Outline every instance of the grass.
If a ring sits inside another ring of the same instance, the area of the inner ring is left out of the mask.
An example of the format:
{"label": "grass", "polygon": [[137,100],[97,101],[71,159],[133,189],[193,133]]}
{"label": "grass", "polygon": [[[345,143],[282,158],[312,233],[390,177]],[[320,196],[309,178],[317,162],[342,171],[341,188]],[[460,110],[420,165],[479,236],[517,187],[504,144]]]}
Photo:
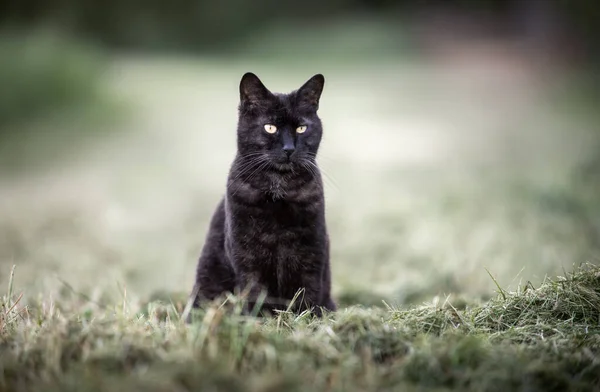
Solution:
{"label": "grass", "polygon": [[240,302],[235,298],[195,313],[193,322],[187,326],[179,317],[185,300],[175,298],[171,303],[156,301],[145,304],[129,303],[124,292],[121,304],[97,303],[68,290],[61,298],[36,300],[26,307],[10,281],[8,292],[2,299],[0,318],[0,389],[8,391],[44,390],[108,391],[118,389],[156,391],[178,390],[260,391],[293,390],[301,391],[420,390],[535,391],[598,390],[600,385],[600,267],[586,263],[565,276],[546,280],[537,288],[527,285],[514,292],[500,291],[497,297],[482,305],[467,305],[462,310],[452,305],[452,299],[406,308],[343,308],[319,321],[306,313],[298,315],[282,312],[276,317],[262,320],[240,315]]}

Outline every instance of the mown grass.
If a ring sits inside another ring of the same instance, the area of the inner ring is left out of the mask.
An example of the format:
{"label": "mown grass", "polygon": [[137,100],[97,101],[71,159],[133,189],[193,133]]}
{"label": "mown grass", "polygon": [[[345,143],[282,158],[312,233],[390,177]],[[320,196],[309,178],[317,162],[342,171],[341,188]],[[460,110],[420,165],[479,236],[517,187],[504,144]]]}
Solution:
{"label": "mown grass", "polygon": [[273,318],[257,319],[240,315],[240,302],[235,298],[195,313],[193,322],[188,326],[179,318],[186,298],[140,304],[129,303],[125,292],[122,303],[106,305],[68,291],[58,298],[40,298],[25,306],[21,295],[10,288],[2,300],[0,316],[0,390],[11,391],[41,390],[48,391],[116,390],[175,391],[205,390],[210,391],[301,391],[424,390],[531,391],[600,390],[600,267],[586,264],[563,276],[546,280],[537,289],[528,284],[511,293],[500,289],[497,297],[484,304],[464,304],[459,309],[450,298],[406,309],[346,307],[320,321],[307,314],[294,315],[284,312]]}

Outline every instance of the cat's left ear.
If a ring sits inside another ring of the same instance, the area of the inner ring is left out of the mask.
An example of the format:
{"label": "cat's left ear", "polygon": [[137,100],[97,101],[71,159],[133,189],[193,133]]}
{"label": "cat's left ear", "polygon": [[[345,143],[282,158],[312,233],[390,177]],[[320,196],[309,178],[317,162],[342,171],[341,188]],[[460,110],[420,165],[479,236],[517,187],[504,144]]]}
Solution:
{"label": "cat's left ear", "polygon": [[304,106],[309,107],[314,110],[318,110],[320,97],[324,86],[325,80],[323,74],[317,74],[307,81],[303,86],[298,89],[296,94],[299,102],[300,106]]}
{"label": "cat's left ear", "polygon": [[243,76],[240,82],[239,91],[240,89],[240,98],[241,102],[245,103],[249,103],[252,105],[256,105],[263,101],[268,99],[271,95],[270,91],[266,88],[259,78],[253,73],[247,71]]}

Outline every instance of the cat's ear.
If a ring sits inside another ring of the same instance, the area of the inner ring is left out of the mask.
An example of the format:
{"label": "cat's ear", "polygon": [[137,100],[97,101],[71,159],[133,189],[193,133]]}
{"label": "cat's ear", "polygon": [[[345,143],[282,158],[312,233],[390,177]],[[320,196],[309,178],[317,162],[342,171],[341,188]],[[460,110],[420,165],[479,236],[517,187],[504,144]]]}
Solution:
{"label": "cat's ear", "polygon": [[311,78],[301,87],[297,91],[297,96],[298,102],[300,106],[308,107],[316,111],[319,107],[319,102],[322,91],[324,86],[325,80],[323,74],[317,74]]}
{"label": "cat's ear", "polygon": [[269,98],[271,94],[269,90],[265,87],[259,78],[253,73],[248,72],[243,75],[240,84],[240,99],[242,103],[256,104]]}

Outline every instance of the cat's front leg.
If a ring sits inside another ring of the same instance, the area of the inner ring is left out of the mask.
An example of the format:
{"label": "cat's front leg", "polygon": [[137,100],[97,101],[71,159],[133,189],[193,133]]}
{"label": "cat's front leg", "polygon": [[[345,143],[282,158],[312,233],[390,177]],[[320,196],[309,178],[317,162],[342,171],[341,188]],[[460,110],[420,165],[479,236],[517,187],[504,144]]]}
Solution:
{"label": "cat's front leg", "polygon": [[321,276],[320,272],[316,271],[314,273],[311,271],[303,272],[302,286],[303,292],[298,296],[296,308],[299,312],[309,310],[318,317],[322,317],[322,310],[319,305],[321,304],[322,288]]}
{"label": "cat's front leg", "polygon": [[257,309],[259,314],[262,309],[262,306],[264,301],[264,297],[267,293],[266,287],[259,283],[259,279],[258,275],[252,272],[240,273],[238,285],[241,291],[242,296],[245,300],[243,308],[243,313],[250,316],[255,310],[258,303],[261,309]]}

